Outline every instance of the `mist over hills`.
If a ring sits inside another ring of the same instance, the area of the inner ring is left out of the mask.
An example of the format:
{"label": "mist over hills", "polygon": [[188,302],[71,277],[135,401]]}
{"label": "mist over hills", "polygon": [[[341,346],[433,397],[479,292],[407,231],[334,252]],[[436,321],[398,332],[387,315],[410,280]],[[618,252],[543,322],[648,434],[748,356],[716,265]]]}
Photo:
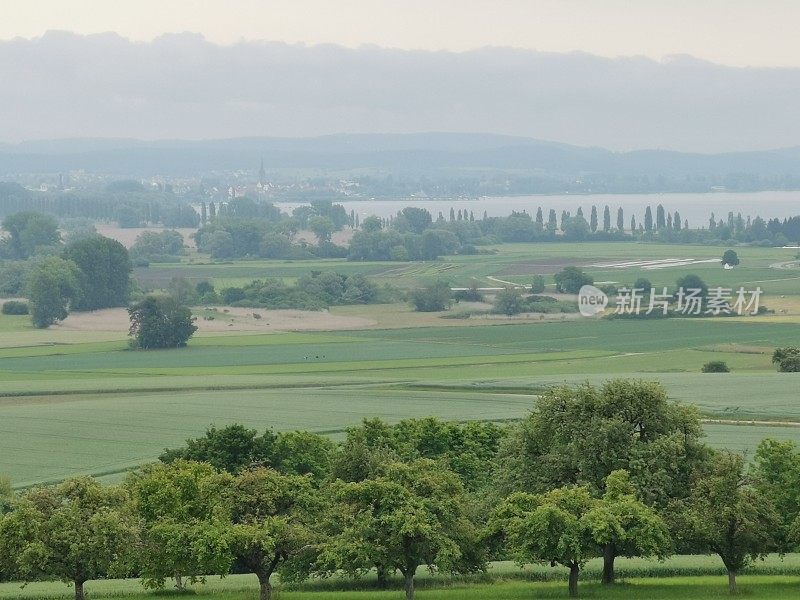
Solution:
{"label": "mist over hills", "polygon": [[693,152],[751,151],[800,145],[800,121],[795,110],[800,103],[800,68],[728,68],[682,55],[658,61],[640,57],[605,58],[582,53],[550,53],[495,47],[462,52],[397,50],[367,46],[353,49],[332,45],[311,46],[244,41],[228,46],[212,44],[196,34],[168,34],[146,43],[133,42],[112,33],[83,36],[65,32],[49,32],[40,38],[0,41],[0,139],[7,141],[72,138],[221,139],[259,136],[312,137],[334,133],[408,133],[429,131],[470,132],[480,131],[559,141],[578,146],[625,150],[654,148]]}
{"label": "mist over hills", "polygon": [[387,173],[424,175],[503,171],[524,172],[544,177],[571,179],[588,176],[603,178],[705,178],[709,185],[734,175],[770,180],[791,189],[800,179],[800,148],[736,153],[704,154],[652,150],[616,152],[596,147],[587,148],[521,137],[485,134],[426,133],[422,134],[370,134],[334,135],[312,138],[247,138],[195,141],[176,140],[150,141],[115,139],[86,139],[27,142],[19,144],[0,144],[0,177],[20,173],[49,173],[79,170],[123,176],[150,176],[154,175],[193,176],[214,172],[256,169],[262,157],[268,169],[372,170]]}

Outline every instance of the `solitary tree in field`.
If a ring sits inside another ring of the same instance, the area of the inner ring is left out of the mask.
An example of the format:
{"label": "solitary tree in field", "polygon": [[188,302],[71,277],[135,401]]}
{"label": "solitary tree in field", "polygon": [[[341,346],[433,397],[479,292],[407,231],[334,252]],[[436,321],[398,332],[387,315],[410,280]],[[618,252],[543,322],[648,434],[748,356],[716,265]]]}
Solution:
{"label": "solitary tree in field", "polygon": [[0,563],[10,564],[12,574],[21,579],[30,581],[44,578],[57,579],[74,584],[75,600],[84,600],[84,584],[90,580],[125,574],[129,571],[138,537],[137,524],[127,505],[127,497],[122,488],[102,486],[90,478],[71,479],[57,486],[36,488],[28,492],[16,501],[13,510],[0,520]]}
{"label": "solitary tree in field", "polygon": [[129,333],[133,338],[133,346],[142,349],[158,349],[183,347],[198,328],[194,324],[194,319],[189,308],[181,305],[172,298],[158,298],[150,296],[128,309],[131,323]]}
{"label": "solitary tree in field", "polygon": [[724,253],[722,257],[722,264],[724,265],[735,266],[740,264],[740,260],[736,252],[731,249],[727,249]]}
{"label": "solitary tree in field", "polygon": [[686,503],[686,509],[682,516],[684,528],[701,550],[719,555],[728,573],[729,592],[736,593],[736,575],[754,561],[782,548],[783,523],[770,498],[763,495],[752,485],[752,481],[745,473],[744,458],[740,455],[727,452],[722,452],[716,455],[710,468],[703,473],[695,483],[692,495]]}
{"label": "solitary tree in field", "polygon": [[796,550],[800,544],[800,503],[800,449],[795,442],[766,439],[760,443],[755,454],[751,472],[755,487],[762,496],[769,498],[782,518],[787,531],[790,531],[790,540],[786,547],[787,551]]}
{"label": "solitary tree in field", "polygon": [[280,570],[283,581],[302,573],[311,565],[315,544],[319,539],[318,499],[309,479],[305,477],[284,475],[270,469],[259,468],[242,472],[235,480],[229,492],[231,500],[231,519],[226,537],[233,558],[243,567],[258,577],[261,600],[270,600],[272,592],[271,575]]}
{"label": "solitary tree in field", "polygon": [[382,466],[379,473],[359,482],[339,483],[333,487],[336,504],[333,508],[330,541],[324,544],[320,556],[320,564],[329,572],[338,568],[353,575],[363,574],[377,564],[390,571],[399,571],[404,576],[406,600],[413,600],[415,575],[420,567],[451,572],[469,572],[483,569],[484,563],[476,529],[469,517],[463,486],[456,475],[430,460],[421,460],[409,463],[394,463]]}

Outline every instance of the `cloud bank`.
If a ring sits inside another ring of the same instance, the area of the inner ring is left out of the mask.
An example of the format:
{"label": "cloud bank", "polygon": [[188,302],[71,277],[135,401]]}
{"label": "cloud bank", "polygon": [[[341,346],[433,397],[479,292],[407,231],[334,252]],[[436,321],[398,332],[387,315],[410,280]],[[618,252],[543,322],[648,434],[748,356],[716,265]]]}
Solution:
{"label": "cloud bank", "polygon": [[506,48],[488,48],[460,53],[398,50],[369,47],[351,49],[330,45],[306,46],[266,42],[245,42],[218,47],[195,34],[169,34],[147,43],[134,43],[113,33],[85,36],[52,31],[39,39],[0,42],[0,141],[78,137],[129,137],[145,139],[195,139],[249,136],[310,136],[338,133],[449,131],[454,132],[487,132],[535,137],[585,146],[601,146],[618,150],[653,148],[708,152],[777,148],[800,144],[800,69],[725,67],[687,57],[675,57],[659,62],[639,57],[609,59],[580,53],[556,54]]}

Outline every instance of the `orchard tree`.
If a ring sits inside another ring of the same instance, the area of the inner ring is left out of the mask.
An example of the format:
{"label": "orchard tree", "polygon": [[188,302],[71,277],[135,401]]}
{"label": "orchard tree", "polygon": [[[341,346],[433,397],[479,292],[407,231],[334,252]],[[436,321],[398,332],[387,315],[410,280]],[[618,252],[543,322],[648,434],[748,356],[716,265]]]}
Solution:
{"label": "orchard tree", "polygon": [[133,337],[132,346],[141,349],[152,349],[175,348],[186,346],[189,339],[197,329],[194,323],[195,319],[192,315],[190,309],[181,305],[172,298],[158,298],[150,296],[128,309],[131,323],[129,333]]}
{"label": "orchard tree", "polygon": [[529,563],[559,564],[569,569],[569,593],[572,598],[577,596],[580,570],[589,559],[599,556],[600,548],[593,536],[593,527],[599,527],[600,516],[595,515],[591,526],[588,517],[597,504],[586,487],[573,486],[556,489],[540,495],[536,495],[520,492],[511,495],[499,506],[493,519],[505,535],[506,544],[515,560],[521,565]]}
{"label": "orchard tree", "polygon": [[762,496],[771,499],[787,530],[796,532],[792,535],[791,545],[786,547],[787,551],[794,550],[800,541],[796,534],[800,532],[800,450],[795,442],[766,439],[758,445],[750,472],[755,488]]}
{"label": "orchard tree", "polygon": [[14,496],[14,492],[10,478],[4,475],[0,475],[0,518],[10,507]]}
{"label": "orchard tree", "polygon": [[614,558],[618,556],[633,557],[655,557],[663,560],[670,552],[672,545],[671,537],[664,521],[656,512],[638,499],[628,473],[623,470],[614,471],[606,478],[605,493],[593,510],[586,516],[594,539],[603,549],[604,563],[609,567],[603,569],[602,584],[615,584]]}
{"label": "orchard tree", "polygon": [[227,541],[227,507],[224,494],[232,482],[232,476],[217,471],[210,464],[178,460],[169,464],[159,463],[148,465],[131,475],[127,482],[135,511],[142,523],[142,542],[138,562],[140,573],[146,587],[160,589],[164,587],[167,578],[174,576],[178,590],[184,590],[184,576],[193,582],[210,573],[226,574],[232,564]]}
{"label": "orchard tree", "polygon": [[13,510],[0,519],[0,560],[12,566],[12,575],[28,581],[51,578],[73,583],[76,600],[84,600],[84,584],[90,580],[127,574],[131,569],[133,554],[138,538],[138,523],[129,510],[127,496],[123,488],[116,486],[102,486],[91,478],[76,478],[52,487],[33,488],[14,502]]}
{"label": "orchard tree", "polygon": [[691,496],[684,504],[684,512],[680,517],[683,521],[683,528],[701,551],[717,554],[721,558],[728,573],[729,591],[736,594],[736,575],[754,561],[764,557],[767,553],[781,550],[784,534],[783,523],[771,499],[760,492],[745,473],[744,459],[741,455],[727,452],[720,452],[715,456],[711,465],[697,478]]}
{"label": "orchard tree", "polygon": [[227,539],[232,556],[238,564],[257,576],[260,588],[260,600],[270,600],[272,592],[271,576],[279,570],[284,581],[300,576],[311,566],[316,544],[319,540],[319,501],[309,478],[282,474],[270,469],[258,468],[244,471],[236,477],[229,491],[231,511]]}
{"label": "orchard tree", "polygon": [[26,294],[30,303],[30,311],[32,324],[38,328],[46,328],[58,321],[64,320],[68,316],[70,308],[79,300],[81,294],[80,285],[80,273],[75,263],[53,256],[48,256],[35,261],[28,274],[26,285]]}
{"label": "orchard tree", "polygon": [[[697,410],[668,402],[666,390],[659,383],[621,379],[605,382],[600,388],[590,385],[554,387],[539,397],[532,413],[512,429],[501,448],[496,483],[501,494],[523,491],[538,494],[567,485],[586,485],[593,495],[605,494],[607,479],[612,472],[621,469],[628,471],[636,496],[649,506],[663,511],[673,500],[687,498],[691,492],[692,472],[707,459],[708,451],[702,441],[702,429]],[[604,580],[613,581],[614,560],[620,550],[612,545],[604,550]]]}
{"label": "orchard tree", "polygon": [[415,576],[419,568],[462,573],[484,569],[484,559],[476,528],[471,519],[463,486],[456,475],[433,461],[423,459],[408,463],[392,463],[382,466],[377,474],[358,482],[335,482],[332,487],[335,503],[329,518],[329,541],[322,546],[319,561],[320,569],[327,573],[340,570],[355,576],[362,575],[377,564],[387,571],[399,571],[404,576],[406,600],[413,600],[415,592]]}

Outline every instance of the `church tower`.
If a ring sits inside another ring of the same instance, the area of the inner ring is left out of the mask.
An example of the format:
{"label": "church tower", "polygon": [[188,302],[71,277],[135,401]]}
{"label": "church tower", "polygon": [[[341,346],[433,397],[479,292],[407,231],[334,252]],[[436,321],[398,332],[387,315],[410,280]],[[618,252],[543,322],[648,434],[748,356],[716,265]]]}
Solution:
{"label": "church tower", "polygon": [[266,173],[265,171],[263,158],[262,156],[261,160],[259,172],[258,177],[258,188],[263,190],[266,186]]}

